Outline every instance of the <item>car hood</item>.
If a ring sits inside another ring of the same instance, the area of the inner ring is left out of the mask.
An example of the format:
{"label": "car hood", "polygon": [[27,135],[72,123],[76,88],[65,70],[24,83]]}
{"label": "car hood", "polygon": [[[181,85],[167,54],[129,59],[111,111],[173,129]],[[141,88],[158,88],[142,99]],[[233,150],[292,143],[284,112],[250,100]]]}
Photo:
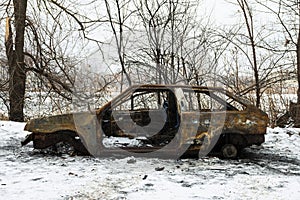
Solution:
{"label": "car hood", "polygon": [[56,115],[47,117],[37,118],[28,121],[24,129],[25,130],[30,132],[47,133],[51,133],[63,130],[69,130],[78,132],[78,128],[79,130],[80,128],[91,124],[91,121],[94,121],[96,117],[96,113],[88,112],[82,112],[80,113],[73,113],[60,115]]}

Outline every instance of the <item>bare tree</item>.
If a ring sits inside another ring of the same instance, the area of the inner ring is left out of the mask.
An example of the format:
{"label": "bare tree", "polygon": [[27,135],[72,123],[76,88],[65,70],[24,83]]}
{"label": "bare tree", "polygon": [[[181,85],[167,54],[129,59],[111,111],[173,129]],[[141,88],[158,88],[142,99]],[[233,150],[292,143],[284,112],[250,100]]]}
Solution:
{"label": "bare tree", "polygon": [[300,122],[299,110],[300,98],[300,4],[299,0],[271,0],[267,2],[263,2],[256,0],[256,3],[265,9],[265,13],[271,16],[276,18],[276,20],[269,29],[271,31],[276,31],[277,36],[278,40],[274,39],[274,43],[269,43],[265,42],[261,48],[264,48],[273,53],[282,55],[282,59],[285,63],[281,65],[287,74],[293,74],[288,79],[293,79],[295,73],[296,77],[295,79],[298,83],[297,98],[297,104],[291,104],[291,107],[289,113],[294,113],[293,118],[295,122],[295,125],[299,126]]}
{"label": "bare tree", "polygon": [[[76,5],[65,2],[58,2],[53,0],[41,1],[30,1],[27,5],[27,0],[21,1],[12,1],[8,0],[0,5],[2,9],[2,14],[7,15],[7,20],[5,44],[10,76],[9,89],[9,116],[12,121],[24,121],[24,105],[26,85],[26,73],[32,72],[45,83],[44,85],[50,88],[50,90],[54,91],[62,97],[70,100],[73,92],[72,87],[74,83],[74,69],[77,61],[81,59],[70,55],[69,49],[76,50],[75,44],[84,39],[101,44],[100,40],[92,38],[88,35],[89,31],[105,22],[100,19],[90,19],[86,13],[80,12],[75,8],[80,5],[78,1]],[[90,6],[96,1],[91,1],[82,6]]]}
{"label": "bare tree", "polygon": [[[134,13],[134,11],[130,11],[128,7],[130,1],[125,1],[115,0],[114,2],[110,3],[106,0],[105,1],[106,9],[108,17],[108,20],[114,36],[116,45],[117,47],[117,51],[119,60],[122,70],[122,78],[121,89],[122,91],[123,79],[123,74],[124,74],[128,82],[129,86],[131,85],[131,79],[128,73],[127,72],[125,64],[126,60],[125,59],[125,53],[124,34],[125,21]],[[116,19],[114,19],[113,14],[114,10],[116,15]],[[111,4],[115,3],[113,4],[116,4],[111,9]]]}
{"label": "bare tree", "polygon": [[25,87],[26,77],[26,72],[24,62],[24,41],[25,25],[27,4],[27,0],[21,1],[14,0],[13,5],[15,12],[15,43],[13,40],[12,29],[10,23],[10,18],[7,18],[5,45],[6,47],[6,52],[8,60],[10,80],[9,83],[9,95],[10,107],[9,114],[10,120],[17,121],[24,121],[24,115],[23,111],[24,105]]}
{"label": "bare tree", "polygon": [[187,53],[191,50],[187,46],[193,43],[190,41],[193,40],[190,35],[193,34],[194,27],[200,27],[196,24],[196,9],[198,4],[195,2],[183,2],[176,0],[164,0],[151,2],[142,0],[138,0],[134,2],[138,12],[138,16],[141,22],[138,32],[145,33],[145,34],[139,36],[140,45],[136,45],[136,49],[138,49],[136,56],[132,56],[132,60],[138,60],[139,66],[143,65],[150,70],[154,71],[154,77],[153,82],[158,83],[174,84],[181,80],[187,83],[187,72],[186,65],[188,57]]}
{"label": "bare tree", "polygon": [[243,17],[244,15],[245,25],[247,30],[248,36],[249,42],[250,40],[250,45],[252,53],[252,58],[250,62],[254,73],[255,86],[256,100],[256,106],[259,107],[260,105],[260,98],[261,100],[260,94],[261,96],[260,92],[261,88],[260,89],[258,62],[257,64],[256,43],[254,38],[255,36],[255,32],[254,34],[255,28],[254,26],[253,15],[248,3],[247,0],[237,0],[237,2],[242,11]]}
{"label": "bare tree", "polygon": [[280,25],[283,29],[283,33],[285,37],[284,41],[281,41],[284,45],[285,48],[279,48],[275,49],[274,47],[268,46],[271,51],[276,52],[283,52],[290,51],[294,53],[296,58],[296,64],[292,61],[288,63],[295,64],[297,69],[298,90],[297,94],[298,98],[297,103],[300,104],[300,2],[297,0],[287,0],[283,1],[283,0],[276,1],[270,0],[271,4],[264,4],[258,1],[257,2],[268,10],[271,14],[275,15]]}
{"label": "bare tree", "polygon": [[[254,99],[254,101],[257,107],[261,106],[262,99],[261,99],[264,93],[271,85],[275,79],[273,75],[276,71],[282,70],[284,65],[283,59],[286,54],[286,50],[279,53],[271,52],[268,47],[272,41],[277,31],[270,31],[266,29],[267,24],[258,23],[256,19],[259,18],[260,11],[256,9],[257,4],[252,4],[255,2],[248,0],[237,0],[230,2],[239,7],[242,20],[241,24],[237,24],[227,29],[217,31],[219,36],[224,40],[226,40],[231,44],[227,47],[228,51],[224,55],[226,56],[224,66],[228,66],[225,74],[224,84],[228,85],[232,90],[241,95],[248,94],[249,98]],[[243,76],[241,78],[241,72],[246,71]],[[249,75],[252,71],[253,80]],[[253,98],[253,91],[255,95],[255,98]]]}

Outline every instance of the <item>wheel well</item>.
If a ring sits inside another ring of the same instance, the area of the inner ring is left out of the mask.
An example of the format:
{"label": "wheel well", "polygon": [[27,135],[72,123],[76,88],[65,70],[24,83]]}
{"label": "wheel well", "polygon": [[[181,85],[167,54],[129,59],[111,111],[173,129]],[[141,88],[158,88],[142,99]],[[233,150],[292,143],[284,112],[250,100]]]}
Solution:
{"label": "wheel well", "polygon": [[74,150],[78,153],[85,155],[90,155],[88,151],[81,140],[77,132],[70,130],[62,130],[64,131],[59,131],[55,133],[58,134],[62,137],[62,142],[65,142],[73,146]]}
{"label": "wheel well", "polygon": [[235,132],[229,132],[225,133],[222,133],[220,137],[218,142],[219,146],[222,146],[226,144],[231,144],[235,145],[238,149],[240,149],[246,146],[247,146],[247,140],[243,134]]}
{"label": "wheel well", "polygon": [[61,142],[64,142],[70,145],[74,148],[74,150],[80,154],[86,155],[90,155],[86,148],[83,144],[79,136],[75,131],[69,130],[61,130],[51,133],[35,133],[33,134],[33,138],[34,148],[39,149],[44,149],[52,146],[57,144]]}

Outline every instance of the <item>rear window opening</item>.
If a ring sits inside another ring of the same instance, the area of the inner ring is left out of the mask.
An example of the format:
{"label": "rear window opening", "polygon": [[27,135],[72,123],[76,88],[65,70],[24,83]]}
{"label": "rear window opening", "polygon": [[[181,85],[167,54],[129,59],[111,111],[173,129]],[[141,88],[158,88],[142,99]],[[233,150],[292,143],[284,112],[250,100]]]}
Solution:
{"label": "rear window opening", "polygon": [[185,93],[185,97],[187,101],[188,106],[186,110],[187,111],[201,111],[205,112],[212,111],[210,112],[217,111],[239,111],[243,110],[247,107],[246,106],[229,96],[221,92],[215,91],[195,91],[190,90],[183,92]]}

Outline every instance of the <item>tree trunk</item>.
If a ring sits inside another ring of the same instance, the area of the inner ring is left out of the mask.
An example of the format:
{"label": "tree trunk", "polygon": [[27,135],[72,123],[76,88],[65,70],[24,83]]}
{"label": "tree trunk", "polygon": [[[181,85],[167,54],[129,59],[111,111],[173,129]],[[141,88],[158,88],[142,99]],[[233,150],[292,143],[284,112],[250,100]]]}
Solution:
{"label": "tree trunk", "polygon": [[23,110],[24,106],[25,86],[26,78],[26,72],[24,62],[24,42],[25,22],[26,16],[27,0],[13,0],[14,7],[15,19],[15,39],[14,50],[13,48],[11,28],[10,29],[7,39],[6,47],[7,55],[9,63],[9,73],[10,77],[9,90],[10,109],[9,112],[9,119],[13,121],[24,121],[24,114]]}

